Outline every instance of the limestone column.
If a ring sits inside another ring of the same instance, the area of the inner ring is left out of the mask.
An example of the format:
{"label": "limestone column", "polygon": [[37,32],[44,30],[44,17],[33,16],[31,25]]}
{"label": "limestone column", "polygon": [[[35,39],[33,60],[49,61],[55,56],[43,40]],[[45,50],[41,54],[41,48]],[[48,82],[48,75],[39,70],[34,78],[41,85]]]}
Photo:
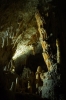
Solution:
{"label": "limestone column", "polygon": [[[46,23],[42,18],[42,17],[39,12],[39,10],[36,14],[35,12],[35,16],[38,28],[38,31],[40,35],[40,42],[42,46],[43,50],[43,54],[42,52],[43,57],[48,69],[48,71],[43,74],[43,79],[42,77],[43,82],[42,93],[42,98],[47,98],[52,100],[56,100],[57,96],[56,98],[55,89],[55,88],[57,85],[58,81],[57,76],[58,76],[57,71],[57,61],[56,64],[53,60],[54,56],[52,53],[52,50],[49,54],[50,44],[47,43],[49,42],[45,41],[48,39],[48,35],[45,29],[44,28],[44,24],[46,24]],[[59,54],[57,53],[58,58],[59,56]]]}
{"label": "limestone column", "polygon": [[52,54],[53,53],[49,54],[48,50],[50,47],[50,43],[49,45],[46,41],[47,37],[48,37],[45,29],[44,28],[43,21],[41,16],[38,11],[35,15],[35,16],[37,23],[38,29],[40,36],[40,42],[42,46],[43,50],[43,53],[42,54],[45,62],[47,66],[48,70],[50,70],[50,66],[51,67],[53,62],[52,62],[50,54],[51,56]]}

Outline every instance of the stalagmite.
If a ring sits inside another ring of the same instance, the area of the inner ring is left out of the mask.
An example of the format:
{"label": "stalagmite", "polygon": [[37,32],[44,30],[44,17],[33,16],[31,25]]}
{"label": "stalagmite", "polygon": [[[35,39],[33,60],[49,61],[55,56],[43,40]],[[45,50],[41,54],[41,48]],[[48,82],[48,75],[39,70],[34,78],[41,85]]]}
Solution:
{"label": "stalagmite", "polygon": [[18,83],[18,76],[16,79],[16,86]]}
{"label": "stalagmite", "polygon": [[39,93],[40,90],[38,89],[41,88],[42,84],[41,77],[40,76],[42,72],[42,70],[41,66],[38,66],[37,71],[35,74],[36,76],[36,93]]}
{"label": "stalagmite", "polygon": [[9,30],[8,30],[4,33],[6,33],[6,37],[8,37]]}
{"label": "stalagmite", "polygon": [[19,78],[17,76],[16,81],[16,92],[20,91],[19,90]]}
{"label": "stalagmite", "polygon": [[4,68],[4,71],[6,71],[6,65]]}
{"label": "stalagmite", "polygon": [[15,92],[15,82],[12,82],[11,87],[9,90]]}
{"label": "stalagmite", "polygon": [[28,92],[31,93],[32,93],[32,87],[30,81],[28,81],[28,85],[27,89],[28,87]]}

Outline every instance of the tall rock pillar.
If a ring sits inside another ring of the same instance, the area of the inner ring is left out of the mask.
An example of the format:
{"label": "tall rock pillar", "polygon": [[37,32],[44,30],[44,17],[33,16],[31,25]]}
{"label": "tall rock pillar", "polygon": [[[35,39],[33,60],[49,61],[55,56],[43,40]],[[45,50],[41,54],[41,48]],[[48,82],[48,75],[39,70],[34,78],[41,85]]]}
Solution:
{"label": "tall rock pillar", "polygon": [[[35,13],[36,22],[37,22],[38,29],[40,36],[40,42],[42,46],[43,50],[43,53],[42,54],[45,62],[47,66],[48,71],[43,74],[43,79],[42,77],[43,82],[42,91],[42,98],[47,98],[53,100],[57,100],[57,98],[58,98],[56,93],[55,92],[55,88],[57,87],[58,79],[57,66],[57,62],[54,62],[53,58],[54,60],[54,55],[53,55],[51,50],[50,49],[50,44],[47,42],[48,36],[48,35],[45,29],[44,30],[44,26],[45,22],[43,18],[42,20],[42,17],[38,11],[37,13]],[[59,56],[58,51],[56,55],[58,56],[59,59]],[[58,46],[56,43],[57,47],[57,51],[58,50]],[[49,54],[49,49],[50,51],[50,52]]]}

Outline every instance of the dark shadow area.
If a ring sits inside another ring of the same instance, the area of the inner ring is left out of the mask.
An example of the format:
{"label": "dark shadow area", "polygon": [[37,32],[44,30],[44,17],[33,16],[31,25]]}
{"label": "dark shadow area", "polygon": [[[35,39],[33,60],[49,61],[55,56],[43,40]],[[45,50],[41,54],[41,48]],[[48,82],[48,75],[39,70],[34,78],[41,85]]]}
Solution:
{"label": "dark shadow area", "polygon": [[[19,57],[19,58],[17,58],[17,61],[18,62],[16,68],[15,68],[15,72],[20,75],[22,72],[23,71],[24,65],[25,67],[30,68],[31,71],[36,72],[38,66],[41,66],[44,71],[46,72],[48,70],[47,67],[44,61],[43,57],[41,53],[38,53],[38,54],[32,55],[31,54],[27,57],[27,59],[25,58],[23,61],[19,61],[24,58]],[[26,63],[25,63],[25,59],[26,59]],[[20,59],[20,60],[19,59]],[[24,64],[23,63],[24,63]]]}
{"label": "dark shadow area", "polygon": [[29,67],[32,71],[36,72],[38,66],[41,66],[44,71],[46,72],[47,71],[47,67],[44,61],[43,57],[41,53],[37,53],[39,54],[31,55],[29,56],[26,62],[26,67]]}

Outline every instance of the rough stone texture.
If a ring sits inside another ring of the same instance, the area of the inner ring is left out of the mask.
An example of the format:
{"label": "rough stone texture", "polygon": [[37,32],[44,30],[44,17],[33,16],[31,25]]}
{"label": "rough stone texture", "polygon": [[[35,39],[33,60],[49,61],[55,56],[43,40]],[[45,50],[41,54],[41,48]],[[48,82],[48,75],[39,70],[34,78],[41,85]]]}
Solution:
{"label": "rough stone texture", "polygon": [[[53,58],[51,57],[55,55],[52,54],[52,50],[49,54],[50,43],[49,45],[46,41],[47,37],[45,37],[45,36],[49,35],[45,32],[47,31],[44,31],[43,20],[42,21],[41,16],[39,12],[35,14],[36,21],[37,21],[38,28],[40,35],[40,39],[41,37],[40,41],[43,49],[43,54],[42,52],[43,57],[48,69],[48,72],[44,73],[43,78],[44,76],[43,81],[42,94],[42,98],[47,98],[53,100],[57,99],[57,98],[56,94],[54,90],[57,85],[57,84],[59,80],[57,78],[58,75],[57,70],[57,63],[54,63],[53,59],[54,57]],[[45,33],[47,35],[44,35]],[[57,52],[59,52],[58,49]],[[43,37],[44,36],[44,39]],[[57,55],[58,57],[58,54]]]}

